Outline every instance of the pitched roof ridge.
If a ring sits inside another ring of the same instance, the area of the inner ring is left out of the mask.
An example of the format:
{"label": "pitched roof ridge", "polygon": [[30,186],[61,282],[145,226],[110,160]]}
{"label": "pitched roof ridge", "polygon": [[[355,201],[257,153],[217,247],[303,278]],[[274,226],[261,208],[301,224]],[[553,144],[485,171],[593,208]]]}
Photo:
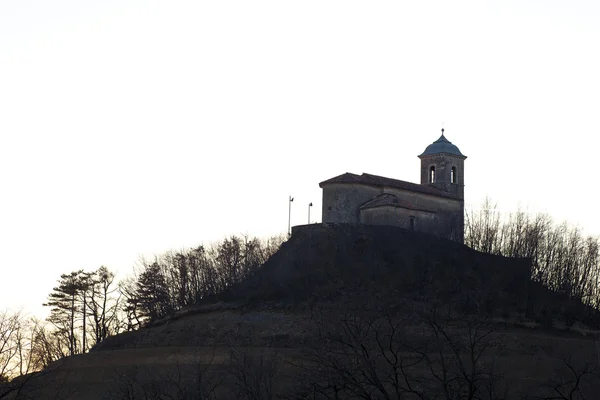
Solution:
{"label": "pitched roof ridge", "polygon": [[383,193],[378,195],[359,206],[359,209],[364,209],[375,208],[385,206],[390,206],[398,208],[402,208],[417,211],[423,211],[433,213],[436,211],[427,208],[418,206],[391,193]]}
{"label": "pitched roof ridge", "polygon": [[346,173],[321,182],[319,185],[321,188],[323,184],[346,183],[356,183],[380,187],[385,187],[385,186],[408,190],[411,190],[436,196],[452,198],[457,198],[457,196],[453,193],[440,190],[436,188],[421,184],[366,173],[362,173],[362,175],[358,175],[350,173]]}
{"label": "pitched roof ridge", "polygon": [[360,180],[360,175],[355,174],[347,172],[346,172],[342,174],[326,180],[320,183],[319,185],[326,183],[337,183],[350,182],[348,181],[355,182],[359,182]]}
{"label": "pitched roof ridge", "polygon": [[396,181],[410,184],[414,185],[418,185],[421,186],[421,185],[411,182],[398,179],[394,178],[385,177],[383,176],[366,173],[363,173],[362,176],[372,177],[375,178],[379,178],[387,180]]}
{"label": "pitched roof ridge", "polygon": [[385,197],[391,197],[398,198],[398,196],[394,195],[395,194],[384,192],[386,193],[381,193],[364,203],[362,204],[364,205],[368,203],[372,202],[378,199]]}

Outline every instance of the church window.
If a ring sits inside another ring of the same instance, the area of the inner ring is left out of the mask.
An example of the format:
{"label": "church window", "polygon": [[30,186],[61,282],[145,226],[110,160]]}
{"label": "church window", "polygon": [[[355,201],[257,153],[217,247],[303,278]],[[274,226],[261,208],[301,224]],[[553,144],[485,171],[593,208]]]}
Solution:
{"label": "church window", "polygon": [[456,174],[456,167],[453,166],[451,169],[451,183],[455,184],[457,183]]}
{"label": "church window", "polygon": [[435,166],[431,166],[429,170],[429,183],[435,183]]}

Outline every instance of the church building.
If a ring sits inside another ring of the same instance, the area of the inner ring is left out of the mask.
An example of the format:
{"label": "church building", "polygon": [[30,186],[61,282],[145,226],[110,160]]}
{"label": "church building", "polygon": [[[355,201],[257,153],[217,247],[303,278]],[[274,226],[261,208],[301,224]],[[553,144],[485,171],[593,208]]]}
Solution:
{"label": "church building", "polygon": [[397,226],[442,237],[463,243],[464,234],[464,162],[466,158],[454,144],[447,140],[443,128],[441,137],[427,147],[419,157],[421,161],[421,180],[420,184],[364,173],[360,175],[346,173],[324,181],[319,184],[323,191],[322,223],[341,223]]}

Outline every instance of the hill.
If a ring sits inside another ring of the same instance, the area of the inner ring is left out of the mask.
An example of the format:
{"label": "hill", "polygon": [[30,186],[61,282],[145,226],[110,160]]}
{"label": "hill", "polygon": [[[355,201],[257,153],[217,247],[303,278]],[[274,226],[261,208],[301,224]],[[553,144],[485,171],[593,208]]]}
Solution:
{"label": "hill", "polygon": [[[295,227],[293,234],[256,274],[223,293],[162,321],[157,321],[140,330],[110,337],[88,354],[63,359],[31,388],[43,397],[52,392],[52,381],[75,398],[147,398],[151,392],[161,396],[180,392],[180,398],[202,398],[200,391],[212,388],[211,394],[223,398],[271,398],[284,393],[313,398],[355,397],[384,398],[392,392],[411,398],[454,398],[475,391],[480,398],[517,398],[542,395],[559,390],[594,391],[598,357],[594,327],[598,327],[598,312],[548,290],[530,280],[529,261],[483,254],[457,243],[393,227],[318,225]],[[579,333],[567,328],[578,327]]]}

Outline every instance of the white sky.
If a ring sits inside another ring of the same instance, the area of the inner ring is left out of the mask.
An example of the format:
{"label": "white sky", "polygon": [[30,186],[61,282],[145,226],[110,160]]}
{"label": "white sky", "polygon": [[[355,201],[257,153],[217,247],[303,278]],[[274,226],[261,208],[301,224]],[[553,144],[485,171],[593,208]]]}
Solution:
{"label": "white sky", "polygon": [[447,136],[466,156],[466,202],[478,205],[486,194],[507,210],[520,205],[581,225],[587,233],[600,234],[595,178],[600,120],[600,2],[596,1],[294,1],[6,0],[0,0],[0,308],[21,307],[37,312],[62,272],[107,266],[124,277],[140,256],[206,243],[240,232],[263,236],[286,232],[288,219],[288,196],[293,195],[292,224],[306,223],[308,202],[313,202],[312,221],[320,221],[321,197],[319,182],[345,172],[367,172],[415,182],[419,181],[419,154],[438,137],[443,123]]}

